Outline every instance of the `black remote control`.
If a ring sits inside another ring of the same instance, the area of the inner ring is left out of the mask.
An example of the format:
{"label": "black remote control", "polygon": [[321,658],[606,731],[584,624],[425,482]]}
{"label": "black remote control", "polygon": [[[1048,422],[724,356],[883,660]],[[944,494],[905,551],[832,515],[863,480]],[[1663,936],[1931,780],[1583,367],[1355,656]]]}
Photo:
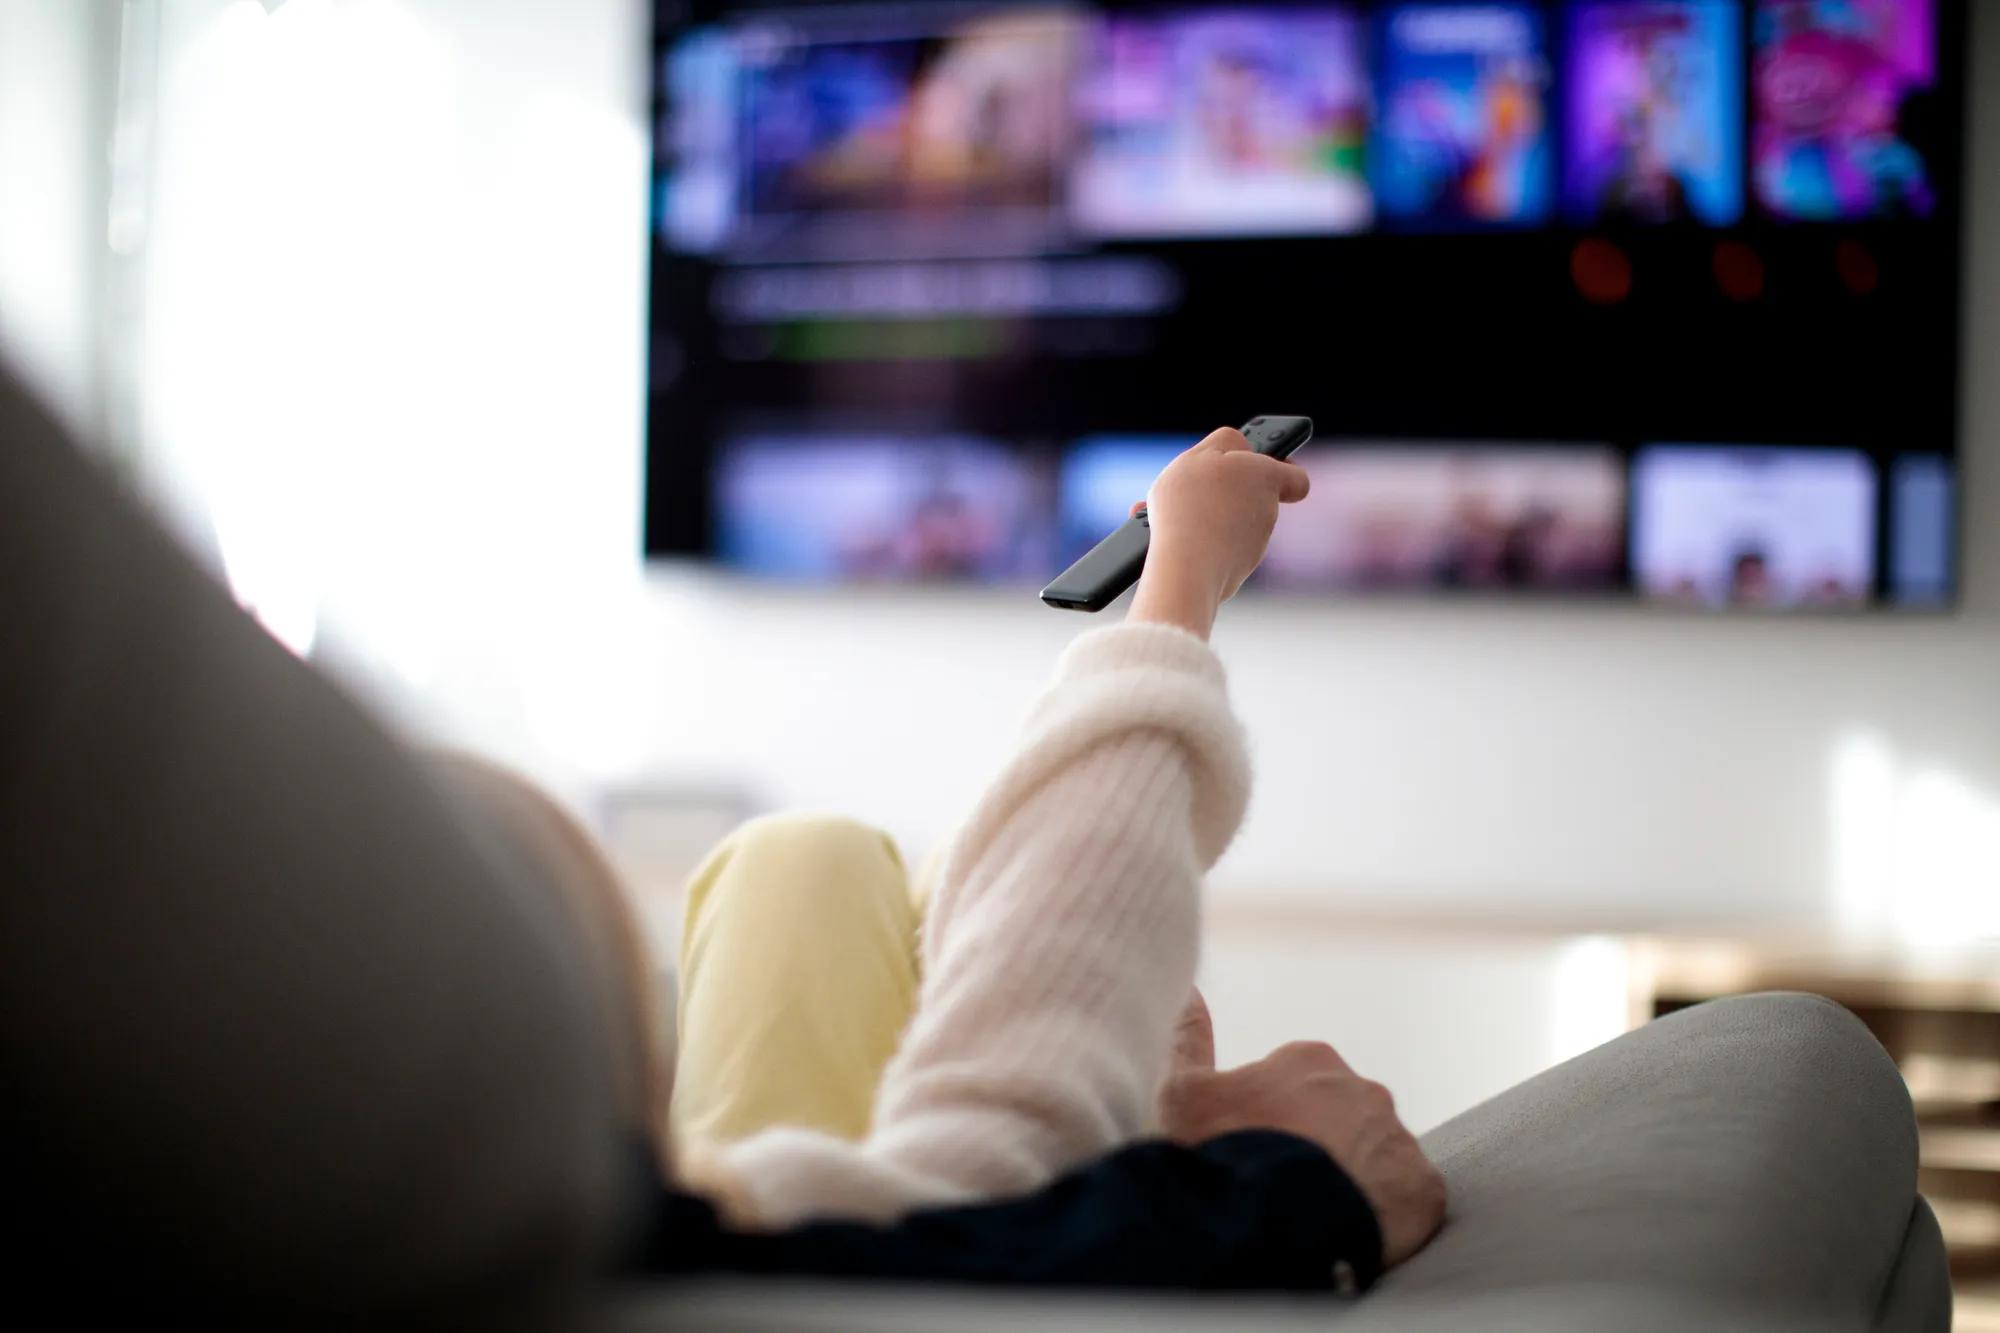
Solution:
{"label": "black remote control", "polygon": [[[1095,612],[1104,609],[1138,581],[1148,551],[1150,530],[1147,515],[1143,509],[1100,542],[1042,590],[1041,597],[1047,605],[1061,609]],[[1254,451],[1281,459],[1288,458],[1313,437],[1312,419],[1298,416],[1258,416],[1241,429]]]}

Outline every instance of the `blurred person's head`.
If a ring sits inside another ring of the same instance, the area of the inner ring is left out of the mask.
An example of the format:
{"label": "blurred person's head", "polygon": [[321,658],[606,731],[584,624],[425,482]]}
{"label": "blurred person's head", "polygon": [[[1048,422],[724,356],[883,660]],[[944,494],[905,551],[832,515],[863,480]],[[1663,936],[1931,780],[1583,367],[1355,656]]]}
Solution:
{"label": "blurred person's head", "polygon": [[925,494],[911,513],[906,536],[911,572],[924,577],[948,577],[974,574],[991,547],[993,538],[988,525],[963,495],[946,489]]}
{"label": "blurred person's head", "polygon": [[1556,510],[1543,503],[1532,503],[1507,526],[1499,558],[1501,578],[1510,586],[1535,586],[1553,582],[1560,572],[1561,554],[1557,546],[1561,522]]}
{"label": "blurred person's head", "polygon": [[1766,555],[1760,550],[1752,548],[1739,551],[1732,561],[1727,599],[1733,604],[1744,605],[1767,605],[1774,599],[1775,589]]}
{"label": "blurred person's head", "polygon": [[1857,594],[1838,573],[1827,572],[1812,580],[1806,591],[1806,601],[1817,606],[1840,606],[1856,600]]}
{"label": "blurred person's head", "polygon": [[668,1106],[672,1089],[674,1049],[663,998],[668,993],[626,885],[594,837],[548,794],[525,777],[487,761],[458,752],[433,755],[433,767],[453,789],[487,812],[516,839],[523,850],[559,886],[565,904],[607,977],[606,1005],[619,1058],[616,1073],[619,1110],[631,1128],[644,1136],[664,1163],[667,1155]]}

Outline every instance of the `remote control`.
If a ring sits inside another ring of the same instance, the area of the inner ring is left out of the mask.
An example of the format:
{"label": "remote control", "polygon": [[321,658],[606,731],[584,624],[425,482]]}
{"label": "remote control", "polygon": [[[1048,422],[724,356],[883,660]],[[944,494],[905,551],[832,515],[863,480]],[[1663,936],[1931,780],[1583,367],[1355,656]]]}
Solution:
{"label": "remote control", "polygon": [[[1040,596],[1047,605],[1061,609],[1095,612],[1103,610],[1139,580],[1149,544],[1149,520],[1143,508],[1045,587]],[[1296,416],[1258,416],[1241,429],[1254,451],[1281,459],[1288,458],[1313,437],[1311,418]]]}

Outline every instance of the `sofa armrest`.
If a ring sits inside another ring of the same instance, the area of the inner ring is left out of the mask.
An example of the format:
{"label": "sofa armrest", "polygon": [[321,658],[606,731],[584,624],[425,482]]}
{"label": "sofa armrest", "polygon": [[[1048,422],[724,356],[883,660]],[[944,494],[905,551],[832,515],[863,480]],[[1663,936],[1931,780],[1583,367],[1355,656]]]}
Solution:
{"label": "sofa armrest", "polygon": [[1916,1136],[1909,1098],[1888,1055],[1847,1011],[1814,996],[1768,995],[1719,1001],[1667,1017],[1528,1081],[1442,1126],[1425,1139],[1452,1186],[1452,1218],[1438,1240],[1353,1306],[1329,1298],[1270,1300],[896,1290],[731,1282],[625,1293],[611,1323],[622,1333],[686,1325],[742,1333],[929,1330],[969,1333],[1036,1326],[1174,1333],[1190,1330],[1338,1329],[1343,1333],[1461,1329],[1483,1333],[1675,1333],[1679,1330],[1947,1330],[1950,1292],[1935,1222],[1915,1190]]}
{"label": "sofa armrest", "polygon": [[1722,1302],[1742,1312],[1731,1327],[1763,1327],[1802,1315],[1822,1327],[1868,1327],[1887,1303],[1888,1327],[1946,1327],[1934,1318],[1905,1322],[1901,1310],[1949,1302],[1943,1252],[1922,1246],[1915,1119],[1906,1088],[1890,1057],[1852,1014],[1825,999],[1798,994],[1767,994],[1716,1001],[1670,1015],[1526,1082],[1434,1130],[1424,1141],[1452,1187],[1452,1220],[1436,1242],[1377,1289],[1385,1307],[1431,1295],[1505,1297],[1601,1285],[1641,1296],[1644,1309],[1669,1309],[1681,1302]]}

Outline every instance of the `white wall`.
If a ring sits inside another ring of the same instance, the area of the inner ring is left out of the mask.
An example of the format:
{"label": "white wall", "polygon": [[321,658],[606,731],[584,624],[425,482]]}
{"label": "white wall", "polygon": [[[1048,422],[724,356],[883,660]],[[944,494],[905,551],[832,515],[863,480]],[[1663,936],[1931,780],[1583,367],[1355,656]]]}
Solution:
{"label": "white wall", "polygon": [[[314,384],[334,371],[341,390],[234,427],[259,450],[310,437],[314,457],[275,487],[301,518],[263,539],[307,541],[310,556],[276,564],[334,629],[327,652],[426,727],[511,755],[582,796],[613,780],[714,776],[782,803],[838,808],[881,822],[919,847],[941,835],[1003,753],[1013,720],[1078,622],[1017,593],[773,592],[676,572],[636,575],[645,191],[643,17],[638,0],[354,0],[412,21],[420,125],[362,127],[396,154],[395,190],[379,189],[369,144],[316,170],[314,189],[395,210],[412,228],[367,228],[369,262],[266,312],[310,346]],[[1909,884],[1942,882],[1961,898],[2000,891],[2000,565],[2000,401],[2000,16],[1982,15],[1968,368],[1967,608],[1947,619],[1703,620],[1648,611],[1428,604],[1369,606],[1245,604],[1228,609],[1218,636],[1255,741],[1260,782],[1250,823],[1217,877],[1219,891],[1333,901],[1562,908],[1619,919],[1845,915],[1866,923]],[[155,306],[158,339],[205,331],[198,285]],[[201,338],[182,338],[174,383],[227,385]],[[215,261],[162,224],[163,266],[204,274]],[[338,261],[340,234],[306,229],[296,262]],[[373,89],[370,46],[344,53],[334,79]],[[1932,928],[1962,929],[1946,901]]]}
{"label": "white wall", "polygon": [[1632,961],[1623,943],[1608,937],[1542,938],[1473,932],[1450,934],[1327,922],[1318,929],[1284,932],[1223,926],[1206,941],[1200,983],[1215,1020],[1218,1056],[1224,1066],[1250,1061],[1291,1040],[1329,1041],[1354,1068],[1392,1088],[1401,1118],[1419,1133],[1563,1060],[1611,1039],[1629,1027]]}
{"label": "white wall", "polygon": [[72,419],[94,425],[97,366],[94,329],[98,257],[105,237],[100,212],[104,179],[104,67],[114,7],[104,0],[0,0],[0,345]]}

